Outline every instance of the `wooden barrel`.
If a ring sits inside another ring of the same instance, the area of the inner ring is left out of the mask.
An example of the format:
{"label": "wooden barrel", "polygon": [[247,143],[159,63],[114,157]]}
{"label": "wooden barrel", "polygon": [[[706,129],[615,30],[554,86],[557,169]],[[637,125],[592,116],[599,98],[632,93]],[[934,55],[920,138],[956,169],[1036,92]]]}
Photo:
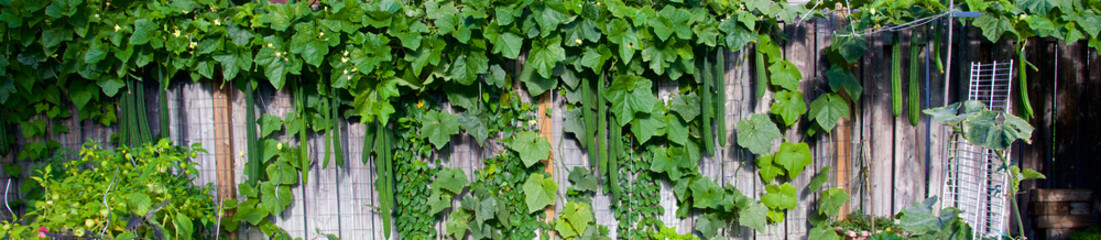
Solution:
{"label": "wooden barrel", "polygon": [[1032,189],[1031,198],[1028,214],[1033,217],[1036,229],[1043,239],[1067,239],[1070,233],[1076,230],[1097,225],[1092,212],[1092,191],[1087,189]]}

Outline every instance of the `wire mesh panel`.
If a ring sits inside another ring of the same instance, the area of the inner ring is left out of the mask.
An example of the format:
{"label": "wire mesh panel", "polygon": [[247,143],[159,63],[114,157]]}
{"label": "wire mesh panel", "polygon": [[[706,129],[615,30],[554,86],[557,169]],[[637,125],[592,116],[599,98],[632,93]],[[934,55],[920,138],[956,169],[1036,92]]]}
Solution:
{"label": "wire mesh panel", "polygon": [[[1006,226],[1006,191],[1008,180],[1005,169],[993,150],[969,144],[965,139],[955,138],[950,143],[948,160],[945,166],[946,176],[943,190],[944,206],[956,207],[962,211],[960,217],[974,228],[973,238],[977,239],[1002,236]],[[1008,112],[1009,94],[1012,87],[1013,61],[988,64],[972,63],[967,99],[982,102],[994,112]]]}

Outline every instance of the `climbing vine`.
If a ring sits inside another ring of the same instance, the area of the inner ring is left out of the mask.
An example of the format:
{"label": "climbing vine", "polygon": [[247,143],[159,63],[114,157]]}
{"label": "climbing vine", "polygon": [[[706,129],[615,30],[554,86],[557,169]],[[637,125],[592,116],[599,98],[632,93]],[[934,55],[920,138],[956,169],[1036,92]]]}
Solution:
{"label": "climbing vine", "polygon": [[[826,4],[794,5],[781,1],[515,1],[347,1],[329,0],[274,4],[265,1],[163,0],[124,1],[88,0],[14,1],[0,2],[0,139],[0,155],[9,152],[17,139],[42,139],[68,131],[58,121],[74,115],[107,126],[120,122],[117,144],[136,145],[153,141],[144,107],[144,85],[159,86],[162,130],[167,124],[165,92],[170,81],[210,81],[246,92],[248,131],[247,182],[238,187],[247,200],[223,204],[239,212],[224,224],[231,228],[244,221],[277,238],[287,235],[265,220],[285,210],[289,188],[305,181],[314,162],[304,148],[264,138],[282,128],[305,144],[311,131],[326,136],[320,167],[344,166],[339,119],[357,120],[368,126],[363,162],[373,161],[381,171],[376,185],[387,230],[391,219],[401,237],[430,237],[437,234],[431,225],[450,209],[448,224],[474,236],[524,235],[550,226],[538,222],[536,211],[556,202],[556,183],[538,171],[551,152],[549,143],[534,130],[533,106],[520,99],[550,92],[566,97],[565,127],[587,152],[592,174],[600,187],[586,190],[613,196],[618,236],[635,236],[668,230],[656,218],[663,210],[655,207],[658,180],[673,181],[680,217],[701,213],[695,230],[707,238],[715,237],[719,228],[736,224],[762,230],[769,223],[778,223],[796,204],[797,189],[790,183],[812,162],[808,144],[782,140],[781,130],[793,129],[805,113],[809,127],[805,135],[831,132],[864,91],[851,72],[868,48],[863,36],[836,36],[827,51],[832,66],[826,74],[830,89],[806,105],[799,84],[805,76],[780,52],[785,40],[780,23],[802,23],[808,16],[825,13]],[[960,6],[985,14],[971,21],[989,41],[1016,37],[1020,47],[1030,37],[1052,37],[1072,42],[1087,39],[1089,46],[1101,49],[1101,5],[1087,1],[1004,0],[990,1],[967,0]],[[725,111],[725,50],[752,55],[756,98],[771,94],[768,111],[737,120],[737,145],[753,154],[758,175],[766,185],[764,195],[748,196],[731,186],[721,186],[699,172],[698,163],[726,151]],[[937,1],[909,0],[842,6],[854,32],[884,28],[941,14],[949,8]],[[453,135],[466,134],[498,155],[484,158],[487,167],[477,171],[465,194],[460,186],[435,184],[442,179],[465,178],[465,172],[440,167]],[[254,114],[254,93],[259,87],[290,88],[295,99],[295,111],[284,117]],[[589,234],[585,202],[577,198],[566,203],[570,214],[559,233]],[[44,158],[59,145],[49,141],[22,145],[19,159]],[[659,99],[655,93],[665,84],[676,87],[669,99]],[[910,87],[909,114],[914,123],[916,95]],[[849,196],[827,188],[831,204]],[[1021,91],[1024,116],[1032,115],[1025,92]],[[896,115],[901,109],[901,92],[896,91]],[[461,237],[465,232],[449,228],[448,236]],[[462,199],[459,207],[450,206],[448,199]],[[833,204],[820,214],[834,215]],[[1021,50],[1022,74],[1027,65]]]}

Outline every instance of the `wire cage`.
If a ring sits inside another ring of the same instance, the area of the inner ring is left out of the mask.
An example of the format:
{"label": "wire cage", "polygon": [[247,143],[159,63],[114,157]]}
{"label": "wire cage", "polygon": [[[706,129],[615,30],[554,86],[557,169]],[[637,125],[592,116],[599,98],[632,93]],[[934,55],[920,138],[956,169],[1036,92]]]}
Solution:
{"label": "wire cage", "polygon": [[[998,238],[1005,233],[1007,216],[1006,193],[1008,186],[1008,174],[994,151],[980,146],[975,146],[960,138],[953,138],[950,144],[949,155],[945,163],[946,175],[942,194],[944,207],[954,207],[962,211],[960,217],[973,227],[973,239]],[[1010,93],[1012,87],[1013,61],[1005,62],[996,62],[989,64],[972,62],[967,99],[979,101],[989,107],[991,111],[1004,112],[1009,111]]]}

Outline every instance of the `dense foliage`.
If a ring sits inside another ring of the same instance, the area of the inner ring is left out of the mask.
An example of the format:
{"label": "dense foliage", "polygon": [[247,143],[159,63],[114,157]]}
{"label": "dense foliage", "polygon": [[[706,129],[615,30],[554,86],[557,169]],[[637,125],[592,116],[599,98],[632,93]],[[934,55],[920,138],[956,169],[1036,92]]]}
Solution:
{"label": "dense foliage", "polygon": [[33,194],[24,195],[28,211],[25,215],[11,222],[5,221],[0,238],[27,239],[38,237],[48,237],[52,239],[76,239],[104,237],[110,239],[203,239],[212,238],[216,224],[216,207],[210,194],[214,191],[211,186],[196,186],[192,184],[199,174],[195,164],[189,159],[204,150],[198,146],[188,147],[173,146],[165,139],[154,144],[133,148],[103,149],[96,143],[86,143],[80,151],[77,159],[49,161],[32,175],[33,184],[28,190]]}
{"label": "dense foliage", "polygon": [[[397,217],[393,225],[404,238],[437,235],[431,224],[452,208],[449,224],[480,239],[501,235],[520,238],[549,225],[536,220],[538,210],[555,203],[557,183],[538,172],[550,155],[550,143],[534,130],[533,106],[521,99],[550,92],[566,98],[565,127],[587,152],[595,186],[581,190],[612,195],[619,237],[645,236],[668,231],[656,218],[664,210],[655,207],[661,179],[673,182],[680,218],[699,213],[695,230],[704,238],[715,238],[721,228],[737,225],[763,230],[767,224],[784,221],[786,212],[795,208],[799,194],[822,192],[816,216],[834,216],[849,196],[840,189],[822,189],[823,175],[810,188],[798,189],[790,183],[813,162],[808,143],[789,141],[781,133],[805,119],[807,135],[830,132],[860,98],[863,90],[851,72],[869,47],[863,37],[836,37],[827,52],[832,66],[826,75],[830,87],[807,105],[799,86],[804,76],[780,51],[786,40],[779,23],[798,23],[830,6],[817,4],[821,9],[764,0],[730,1],[482,1],[304,1],[288,4],[202,0],[146,0],[136,1],[74,0],[32,1],[0,1],[0,113],[0,154],[7,153],[16,138],[39,139],[68,130],[49,122],[72,117],[68,105],[75,105],[77,117],[105,125],[122,124],[118,143],[130,146],[152,141],[144,106],[143,84],[156,85],[161,98],[172,80],[212,81],[241,89],[247,94],[247,182],[238,187],[245,199],[224,203],[239,213],[223,223],[228,229],[246,221],[274,238],[288,237],[268,220],[290,205],[289,188],[306,183],[311,166],[345,165],[340,140],[339,118],[354,119],[368,125],[362,162],[373,161],[379,171],[380,212]],[[1096,1],[1001,0],[993,1],[967,0],[961,6],[986,14],[972,21],[991,42],[1004,38],[1053,37],[1070,41],[1085,39],[1097,49],[1101,7]],[[722,186],[699,173],[698,162],[726,151],[726,49],[753,55],[757,98],[772,95],[768,113],[757,113],[737,122],[737,145],[751,152],[767,193],[747,196],[730,185]],[[849,30],[873,30],[941,14],[949,8],[935,0],[859,2],[853,6]],[[465,172],[440,167],[453,136],[464,134],[496,152],[476,174],[465,195],[462,186],[434,184],[441,179],[466,179]],[[295,111],[287,116],[255,115],[253,92],[259,87],[290,88],[295,98]],[[560,235],[597,236],[607,231],[590,231],[584,200],[566,202],[570,213],[552,225]],[[306,149],[265,138],[280,131],[306,142],[310,132],[324,133],[324,160],[316,165]],[[39,159],[57,147],[53,144],[31,141],[20,153],[20,159]],[[895,115],[902,113],[901,73],[893,79]],[[916,122],[917,90],[911,87],[908,111],[911,122]],[[659,99],[655,91],[664,84],[677,86],[669,99]],[[167,107],[161,99],[161,125],[167,127]],[[900,55],[902,39],[894,41],[893,54]],[[448,235],[459,237],[467,233],[448,227]],[[825,225],[815,221],[815,232],[825,233]],[[921,46],[911,39],[911,57]],[[456,198],[463,198],[460,208],[449,206]],[[899,69],[901,56],[891,63]]]}

